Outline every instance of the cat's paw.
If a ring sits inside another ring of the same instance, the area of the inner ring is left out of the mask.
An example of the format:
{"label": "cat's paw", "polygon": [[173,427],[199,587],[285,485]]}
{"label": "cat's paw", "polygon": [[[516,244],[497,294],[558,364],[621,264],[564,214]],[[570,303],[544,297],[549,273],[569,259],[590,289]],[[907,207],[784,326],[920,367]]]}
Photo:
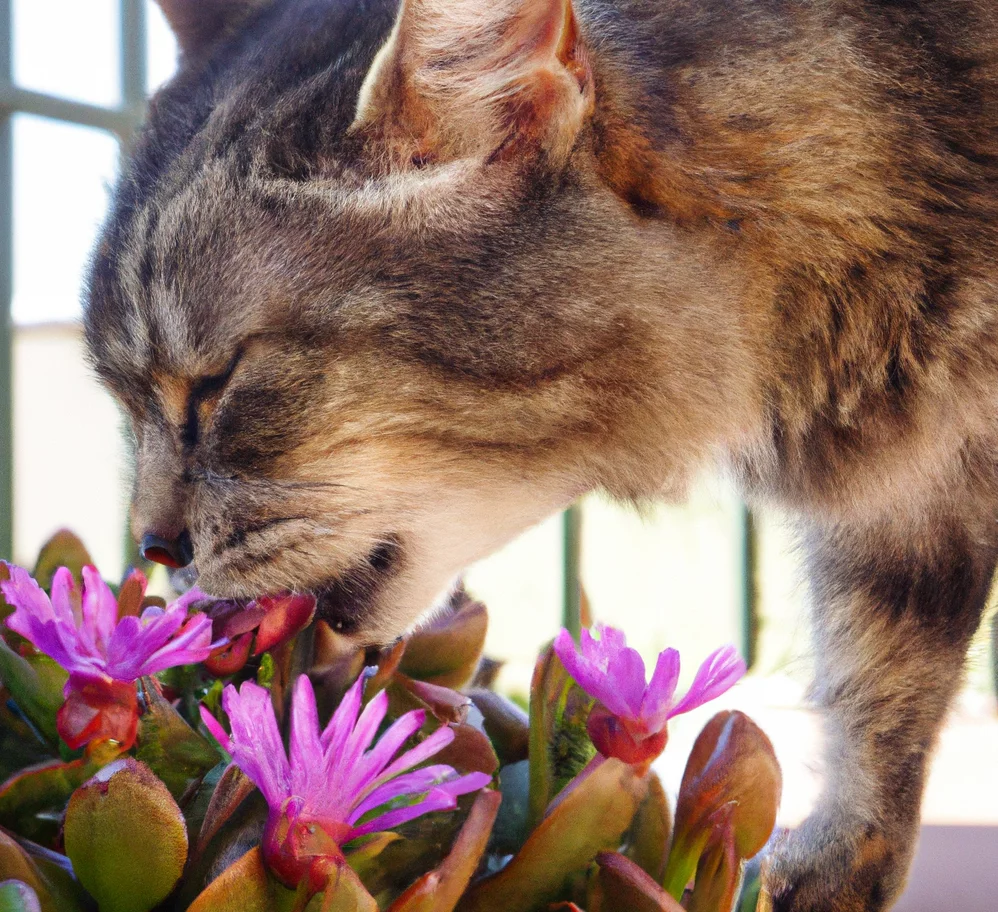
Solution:
{"label": "cat's paw", "polygon": [[904,888],[911,851],[908,839],[888,834],[875,825],[853,821],[847,827],[840,819],[835,825],[812,817],[775,849],[766,881],[774,912],[884,912],[891,907]]}

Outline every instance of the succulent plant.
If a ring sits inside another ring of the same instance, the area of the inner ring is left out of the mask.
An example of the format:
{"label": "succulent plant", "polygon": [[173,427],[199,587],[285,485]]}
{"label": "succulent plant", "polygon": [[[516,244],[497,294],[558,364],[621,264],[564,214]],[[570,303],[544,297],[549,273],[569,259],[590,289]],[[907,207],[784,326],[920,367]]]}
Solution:
{"label": "succulent plant", "polygon": [[640,657],[612,627],[584,631],[580,645],[563,632],[539,657],[532,683],[529,714],[490,687],[497,663],[482,657],[487,625],[486,608],[459,589],[438,619],[387,650],[365,654],[314,616],[314,599],[291,594],[245,602],[215,601],[194,590],[168,606],[146,596],[142,574],[132,573],[116,588],[100,579],[79,539],[63,531],[44,548],[33,573],[0,563],[0,912],[174,912],[377,912],[530,912],[534,910],[744,912],[768,907],[757,864],[744,871],[772,834],[780,792],[780,771],[767,737],[743,713],[720,713],[707,724],[692,750],[674,812],[651,764],[667,744],[667,718],[719,695],[740,677],[745,667],[729,648],[706,660],[686,697],[675,699],[679,654],[667,649],[648,683]]}

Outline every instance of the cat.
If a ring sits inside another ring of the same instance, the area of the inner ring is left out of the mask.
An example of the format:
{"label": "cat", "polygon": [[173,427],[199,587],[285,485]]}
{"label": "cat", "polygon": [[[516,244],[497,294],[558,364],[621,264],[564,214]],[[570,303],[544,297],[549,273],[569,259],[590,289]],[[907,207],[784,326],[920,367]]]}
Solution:
{"label": "cat", "polygon": [[768,880],[778,912],[872,912],[890,907],[903,888],[916,837],[927,763],[985,604],[998,553],[998,17],[987,0],[404,0],[235,0],[159,0],[183,48],[179,74],[153,98],[93,259],[84,325],[96,372],[129,414],[137,443],[133,527],[150,557],[196,567],[200,586],[217,595],[247,596],[291,587],[316,591],[322,617],[362,643],[386,643],[421,620],[465,567],[590,490],[627,502],[678,496],[706,469],[728,473],[753,503],[779,505],[799,526],[814,596],[819,699],[828,722],[827,786],[815,812],[777,852]]}

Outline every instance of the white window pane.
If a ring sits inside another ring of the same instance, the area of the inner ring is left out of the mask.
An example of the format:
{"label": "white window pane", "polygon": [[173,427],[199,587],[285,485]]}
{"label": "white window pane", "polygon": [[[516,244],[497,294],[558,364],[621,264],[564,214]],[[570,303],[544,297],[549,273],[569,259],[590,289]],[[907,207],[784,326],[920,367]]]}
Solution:
{"label": "white window pane", "polygon": [[128,459],[119,414],[109,395],[100,386],[86,362],[79,327],[52,325],[16,328],[14,340],[14,475],[15,509],[14,550],[16,562],[31,567],[41,545],[60,527],[69,527],[82,537],[101,571],[109,579],[118,578],[122,570],[128,491]]}
{"label": "white window pane", "polygon": [[148,88],[150,93],[155,91],[171,78],[177,67],[178,50],[175,38],[158,4],[152,0],[146,0]]}
{"label": "white window pane", "polygon": [[107,210],[109,190],[118,169],[118,143],[114,137],[104,132],[20,114],[14,118],[14,284],[13,317],[16,324],[72,320],[79,318],[81,282],[99,227]]}
{"label": "white window pane", "polygon": [[14,37],[14,79],[25,88],[99,105],[114,106],[120,104],[120,12],[118,0],[14,0],[12,9]]}

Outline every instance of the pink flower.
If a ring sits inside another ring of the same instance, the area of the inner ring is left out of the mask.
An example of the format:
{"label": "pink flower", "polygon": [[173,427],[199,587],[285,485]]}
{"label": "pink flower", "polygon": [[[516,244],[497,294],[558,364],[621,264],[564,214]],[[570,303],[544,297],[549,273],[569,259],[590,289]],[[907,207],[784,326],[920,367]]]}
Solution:
{"label": "pink flower", "polygon": [[203,595],[195,590],[165,608],[152,606],[137,614],[145,591],[146,578],[136,570],[130,578],[133,592],[128,605],[120,605],[94,567],[83,567],[83,591],[79,591],[68,568],[59,568],[53,578],[50,598],[23,568],[8,564],[10,579],[0,583],[0,590],[15,609],[5,624],[67,670],[70,676],[63,691],[67,701],[57,716],[58,731],[69,746],[75,749],[96,737],[117,739],[127,749],[135,740],[138,712],[134,683],[138,678],[176,666],[202,661],[220,644],[211,642],[211,621],[201,613],[188,617],[188,606]]}
{"label": "pink flower", "polygon": [[231,738],[204,706],[200,711],[207,727],[240,768],[262,792],[270,809],[263,842],[264,856],[273,872],[288,886],[297,886],[306,876],[314,890],[323,889],[324,867],[343,860],[342,846],[355,838],[389,829],[427,813],[455,809],[457,797],[484,787],[492,780],[484,772],[460,776],[448,764],[413,768],[436,754],[455,738],[453,730],[443,725],[416,746],[396,757],[403,744],[423,726],[425,712],[409,711],[393,723],[375,744],[375,737],[388,709],[388,695],[382,691],[360,712],[364,677],[360,677],[343,699],[325,729],[320,731],[314,693],[307,675],[299,676],[293,693],[289,758],[282,743],[269,692],[251,681],[244,682],[239,691],[229,684],[223,694],[223,706],[232,726]]}
{"label": "pink flower", "polygon": [[732,645],[716,650],[702,664],[689,691],[681,700],[674,699],[680,671],[680,654],[674,649],[666,649],[659,655],[651,681],[647,683],[644,663],[638,652],[627,646],[624,633],[612,627],[598,625],[599,639],[583,629],[578,648],[567,630],[561,630],[554,643],[555,652],[580,687],[599,702],[589,716],[588,733],[600,754],[634,764],[647,764],[661,753],[667,741],[667,721],[674,716],[690,711],[722,695],[744,675],[746,667]]}

